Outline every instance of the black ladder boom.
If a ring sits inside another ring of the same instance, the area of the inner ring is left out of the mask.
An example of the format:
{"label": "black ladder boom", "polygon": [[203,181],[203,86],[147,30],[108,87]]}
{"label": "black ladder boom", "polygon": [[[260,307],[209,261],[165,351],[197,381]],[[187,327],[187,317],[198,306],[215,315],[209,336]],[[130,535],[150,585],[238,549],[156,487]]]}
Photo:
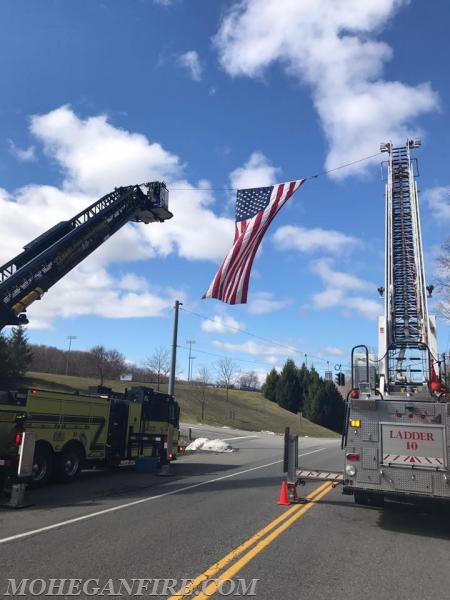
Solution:
{"label": "black ladder boom", "polygon": [[148,183],[117,188],[97,201],[68,221],[58,223],[26,245],[22,253],[0,267],[0,330],[7,325],[17,325],[29,322],[25,313],[27,307],[42,296],[45,292],[129,221],[149,223],[165,221],[173,216],[168,209],[168,190],[163,182]]}

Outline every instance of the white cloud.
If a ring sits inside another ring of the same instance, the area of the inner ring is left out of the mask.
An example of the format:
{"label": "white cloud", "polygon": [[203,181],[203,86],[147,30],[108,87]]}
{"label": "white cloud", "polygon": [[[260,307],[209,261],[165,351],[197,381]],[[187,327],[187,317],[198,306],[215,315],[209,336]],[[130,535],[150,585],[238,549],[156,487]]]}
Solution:
{"label": "white cloud", "polygon": [[311,263],[311,267],[314,272],[319,275],[326,285],[344,290],[370,290],[372,286],[374,290],[376,288],[371,284],[352,275],[346,273],[335,271],[331,268],[331,261],[327,259],[320,259]]}
{"label": "white cloud", "polygon": [[9,145],[10,153],[17,158],[20,162],[34,162],[36,159],[35,152],[35,148],[32,146],[27,147],[29,148],[23,149],[19,148],[12,140],[9,140]]}
{"label": "white cloud", "polygon": [[346,252],[353,249],[362,243],[361,241],[354,237],[346,235],[340,232],[331,230],[326,230],[319,228],[308,229],[301,227],[287,225],[279,228],[272,237],[272,240],[279,250],[296,250],[302,252],[315,252],[319,250],[324,250],[334,254]]}
{"label": "white cloud", "polygon": [[32,117],[31,122],[31,131],[43,145],[48,156],[57,161],[65,177],[64,190],[74,190],[99,197],[111,191],[115,187],[148,181],[148,174],[152,173],[153,180],[169,180],[180,174],[182,170],[178,157],[164,150],[158,142],[150,143],[144,135],[125,131],[110,124],[106,115],[102,115],[81,119],[66,105],[46,114]]}
{"label": "white cloud", "polygon": [[367,319],[373,321],[377,320],[380,315],[384,313],[384,305],[379,301],[357,296],[356,297],[346,298],[343,306],[349,310],[344,313],[344,315],[350,317],[354,316],[355,311]]}
{"label": "white cloud", "polygon": [[[392,57],[392,51],[388,45],[375,39],[382,28],[408,0],[303,0],[285,0],[281,11],[279,0],[243,0],[234,3],[224,18],[214,39],[223,68],[232,76],[261,77],[269,66],[277,62],[283,66],[288,74],[307,84],[312,91],[313,101],[329,143],[329,151],[326,163],[327,170],[375,154],[383,141],[401,143],[420,132],[412,121],[421,114],[438,109],[439,100],[429,83],[420,83],[414,87],[395,81],[391,82],[381,79],[384,63]],[[343,178],[350,174],[364,171],[369,163],[363,162],[333,173],[335,178]]]}
{"label": "white cloud", "polygon": [[201,81],[202,75],[202,68],[197,51],[187,51],[187,52],[178,56],[178,64],[186,70],[193,81]]}
{"label": "white cloud", "polygon": [[354,316],[356,313],[370,320],[376,320],[383,311],[383,307],[381,303],[359,295],[351,295],[355,292],[368,291],[375,290],[375,286],[372,284],[347,273],[332,270],[331,261],[323,259],[322,260],[314,261],[311,265],[312,270],[321,278],[326,288],[312,296],[312,307],[318,310],[323,310],[333,308],[340,308],[343,316],[348,317]]}
{"label": "white cloud", "polygon": [[283,309],[292,304],[292,300],[288,299],[278,299],[274,298],[272,293],[266,292],[251,293],[248,304],[248,310],[250,314],[258,315],[267,314]]}
{"label": "white cloud", "polygon": [[450,186],[444,186],[427,190],[423,195],[425,200],[427,201],[433,218],[439,223],[446,223],[450,222]]}
{"label": "white cloud", "polygon": [[132,273],[129,273],[120,278],[119,285],[121,289],[135,292],[142,291],[147,291],[149,287],[148,282],[142,277],[140,277]]}
{"label": "white cloud", "polygon": [[326,356],[341,357],[343,356],[347,357],[348,352],[347,351],[337,347],[331,346],[329,346],[324,348],[322,354],[325,354]]}
{"label": "white cloud", "polygon": [[286,356],[293,356],[298,354],[298,350],[293,347],[287,345],[285,346],[271,344],[267,343],[263,344],[252,341],[248,341],[240,344],[237,344],[215,340],[213,343],[214,346],[222,350],[232,353],[245,353],[266,359],[270,359],[270,363],[273,364],[273,357]]}
{"label": "white cloud", "polygon": [[[52,322],[62,317],[74,317],[84,315],[93,315],[106,318],[160,317],[169,315],[175,297],[183,299],[184,293],[180,290],[152,288],[147,285],[136,285],[137,280],[133,274],[126,275],[119,279],[113,277],[103,268],[99,268],[92,260],[88,259],[71,272],[70,276],[65,277],[52,287],[46,295],[43,302],[34,302],[27,311],[30,319],[30,328],[39,329],[52,327]],[[135,286],[130,285],[134,279]]]}
{"label": "white cloud", "polygon": [[280,169],[274,167],[266,157],[261,152],[254,152],[244,166],[236,169],[231,173],[230,178],[231,187],[239,189],[257,187],[262,187],[276,183],[280,175]]}
{"label": "white cloud", "polygon": [[244,325],[232,317],[226,315],[224,316],[216,315],[211,318],[202,322],[201,327],[202,331],[209,333],[237,333],[238,331],[243,329]]}

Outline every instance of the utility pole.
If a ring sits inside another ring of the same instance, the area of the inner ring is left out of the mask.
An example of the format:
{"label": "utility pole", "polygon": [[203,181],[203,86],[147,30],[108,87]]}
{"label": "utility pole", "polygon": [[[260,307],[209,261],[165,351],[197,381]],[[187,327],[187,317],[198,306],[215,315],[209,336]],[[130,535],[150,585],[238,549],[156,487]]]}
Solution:
{"label": "utility pole", "polygon": [[67,356],[66,365],[66,375],[70,374],[69,373],[69,360],[71,348],[72,340],[78,339],[77,338],[77,336],[71,335],[67,336],[68,341],[69,340]]}
{"label": "utility pole", "polygon": [[188,383],[190,382],[191,378],[191,361],[196,357],[192,357],[192,344],[195,344],[195,340],[186,340],[186,342],[189,346],[188,366]]}
{"label": "utility pole", "polygon": [[176,364],[177,337],[178,333],[178,320],[179,308],[183,303],[176,300],[174,306],[174,315],[173,334],[172,349],[171,366],[168,385],[168,393],[173,396],[174,395]]}

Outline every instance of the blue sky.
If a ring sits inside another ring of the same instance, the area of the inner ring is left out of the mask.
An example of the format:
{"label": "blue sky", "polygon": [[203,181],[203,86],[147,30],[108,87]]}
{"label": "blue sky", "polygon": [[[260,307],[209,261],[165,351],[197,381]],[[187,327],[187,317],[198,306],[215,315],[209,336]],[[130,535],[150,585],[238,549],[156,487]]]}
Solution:
{"label": "blue sky", "polygon": [[[86,350],[97,344],[116,349],[138,365],[158,349],[171,347],[174,300],[183,302],[179,320],[178,374],[187,377],[189,340],[193,340],[193,375],[206,366],[215,379],[215,364],[224,357],[233,359],[238,370],[264,373],[289,359],[314,365],[321,373],[337,364],[347,368],[351,346],[362,343],[377,348],[377,317],[384,309],[376,288],[384,283],[384,183],[380,174],[380,141],[403,145],[408,137],[422,137],[419,158],[422,228],[428,284],[436,281],[436,257],[448,234],[450,218],[448,75],[450,5],[443,0],[424,2],[400,0],[121,0],[2,0],[0,7],[0,259],[2,264],[20,252],[22,246],[58,221],[69,218],[117,186],[157,180],[167,181],[174,218],[164,224],[128,225],[29,308],[29,341],[67,349],[70,334],[73,349]],[[231,245],[234,231],[234,192],[228,188],[256,187],[310,176],[353,162],[350,166],[307,180],[277,217],[267,233],[254,264],[247,305],[231,306],[201,297]],[[439,351],[448,351],[450,336],[448,324],[438,319]],[[437,293],[429,312],[437,312]]]}

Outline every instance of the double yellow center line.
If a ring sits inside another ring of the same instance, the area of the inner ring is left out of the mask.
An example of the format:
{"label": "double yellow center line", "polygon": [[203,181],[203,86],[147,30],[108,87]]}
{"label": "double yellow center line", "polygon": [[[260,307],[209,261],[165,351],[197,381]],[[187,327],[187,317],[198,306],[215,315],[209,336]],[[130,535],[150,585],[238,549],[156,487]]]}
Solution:
{"label": "double yellow center line", "polygon": [[[331,482],[325,482],[306,497],[308,503],[294,505],[262,529],[233,550],[201,574],[188,586],[178,591],[175,595],[170,597],[169,600],[182,600],[189,597],[195,593],[196,600],[205,600],[211,597],[223,581],[233,577],[249,562],[271,543],[284,531],[300,518],[328,493],[333,487]],[[218,573],[224,570],[231,563],[229,567],[211,582],[206,589],[202,589],[202,584],[211,579]]]}

